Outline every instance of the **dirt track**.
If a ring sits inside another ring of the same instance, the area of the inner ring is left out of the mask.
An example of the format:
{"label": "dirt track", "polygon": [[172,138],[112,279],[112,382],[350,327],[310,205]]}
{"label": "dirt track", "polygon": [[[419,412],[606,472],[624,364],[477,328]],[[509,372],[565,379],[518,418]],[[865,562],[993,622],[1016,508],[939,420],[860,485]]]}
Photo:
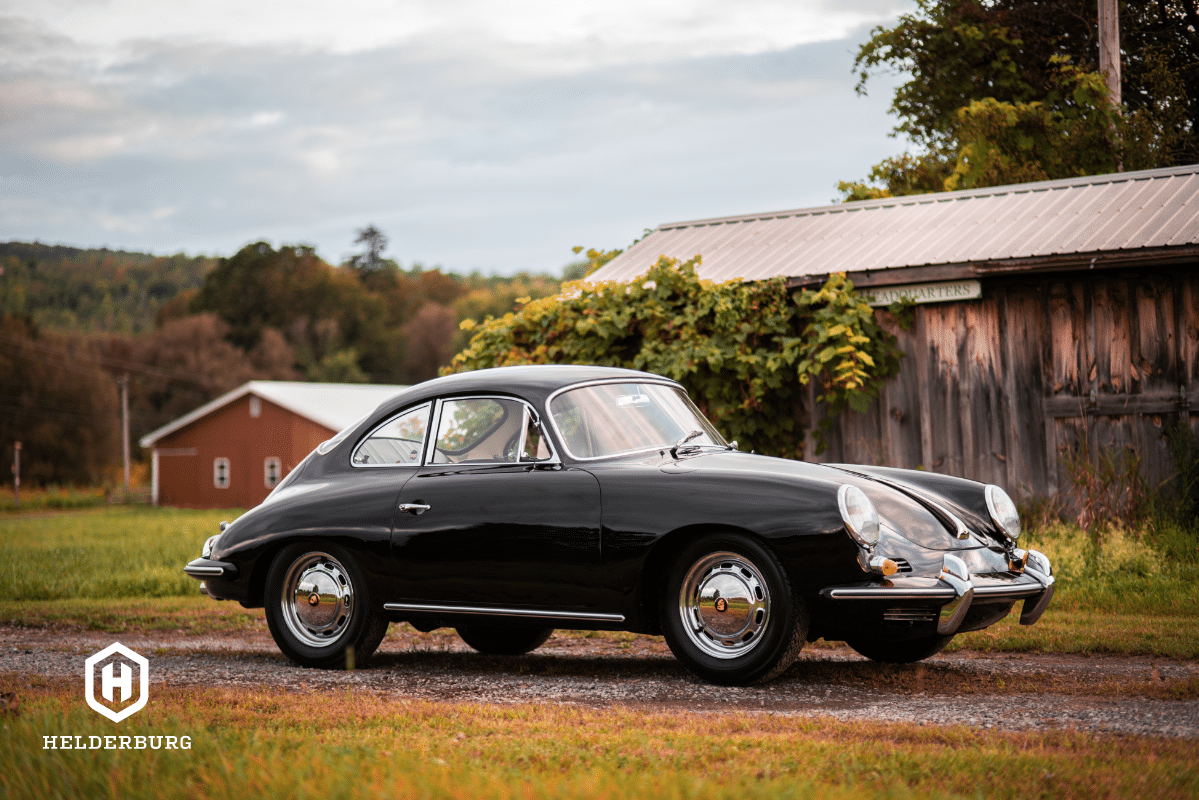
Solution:
{"label": "dirt track", "polygon": [[298,690],[356,689],[399,698],[492,703],[546,703],[720,712],[732,710],[850,719],[968,725],[1013,730],[1065,728],[1102,732],[1199,738],[1199,699],[1171,699],[1174,689],[1199,679],[1199,663],[1134,657],[983,654],[966,651],[939,655],[919,665],[896,667],[873,664],[844,647],[808,647],[794,667],[769,684],[744,688],[715,687],[696,680],[675,661],[660,638],[628,635],[589,638],[577,633],[559,633],[533,655],[516,658],[483,657],[473,652],[448,630],[420,635],[406,626],[395,626],[369,666],[351,673],[303,669],[286,662],[265,630],[190,637],[174,633],[103,633],[55,630],[0,628],[0,673],[68,678],[83,675],[83,658],[117,640],[150,658],[152,684],[281,687]]}

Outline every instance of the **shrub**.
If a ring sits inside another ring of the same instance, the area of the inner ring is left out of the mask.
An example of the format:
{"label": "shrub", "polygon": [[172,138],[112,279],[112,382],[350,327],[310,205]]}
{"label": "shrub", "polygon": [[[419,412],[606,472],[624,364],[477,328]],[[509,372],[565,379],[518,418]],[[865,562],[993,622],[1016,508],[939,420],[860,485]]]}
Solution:
{"label": "shrub", "polygon": [[796,420],[804,385],[815,378],[832,417],[847,408],[864,411],[886,377],[897,373],[900,355],[895,338],[879,327],[872,309],[860,299],[844,274],[833,274],[821,289],[791,293],[782,277],[764,281],[715,283],[697,278],[698,256],[682,263],[664,256],[644,275],[626,284],[571,282],[559,296],[527,301],[519,311],[478,323],[466,319],[462,328],[477,331],[444,373],[520,364],[590,364],[640,369],[682,382],[705,414],[730,438],[773,456],[795,457],[803,453],[802,433]]}

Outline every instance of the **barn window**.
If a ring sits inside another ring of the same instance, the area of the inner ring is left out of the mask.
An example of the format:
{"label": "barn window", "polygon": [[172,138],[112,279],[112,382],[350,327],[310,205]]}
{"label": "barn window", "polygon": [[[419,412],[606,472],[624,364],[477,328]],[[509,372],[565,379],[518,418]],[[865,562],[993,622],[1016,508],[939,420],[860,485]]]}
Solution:
{"label": "barn window", "polygon": [[277,457],[267,457],[264,462],[264,483],[266,488],[270,489],[275,487],[278,483],[281,477],[281,460]]}
{"label": "barn window", "polygon": [[228,458],[222,457],[218,457],[214,459],[214,486],[217,488],[228,488],[230,481],[230,463]]}
{"label": "barn window", "polygon": [[261,400],[257,397],[251,397],[249,401],[249,410],[251,418],[258,418],[261,414]]}

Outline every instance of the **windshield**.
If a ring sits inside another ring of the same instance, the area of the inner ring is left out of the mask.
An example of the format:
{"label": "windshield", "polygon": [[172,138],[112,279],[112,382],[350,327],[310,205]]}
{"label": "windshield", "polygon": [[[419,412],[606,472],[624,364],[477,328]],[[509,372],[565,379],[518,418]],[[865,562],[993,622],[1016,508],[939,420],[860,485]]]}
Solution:
{"label": "windshield", "polygon": [[575,458],[598,458],[658,448],[667,448],[694,433],[685,446],[727,446],[724,439],[703,416],[682,390],[675,387],[650,383],[612,383],[581,387],[564,392],[552,399],[549,411],[570,455]]}

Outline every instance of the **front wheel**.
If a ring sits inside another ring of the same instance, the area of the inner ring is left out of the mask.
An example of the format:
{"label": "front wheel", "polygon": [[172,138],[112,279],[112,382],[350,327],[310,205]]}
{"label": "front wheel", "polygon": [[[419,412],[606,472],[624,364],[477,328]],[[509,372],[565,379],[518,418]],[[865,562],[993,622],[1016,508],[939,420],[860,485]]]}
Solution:
{"label": "front wheel", "polygon": [[522,655],[533,651],[546,642],[555,630],[551,628],[538,628],[491,626],[464,626],[456,629],[463,641],[475,650],[486,655]]}
{"label": "front wheel", "polygon": [[862,656],[881,663],[900,664],[912,663],[926,659],[939,652],[952,640],[953,635],[939,635],[935,634],[915,639],[891,641],[869,639],[847,640],[847,644]]}
{"label": "front wheel", "polygon": [[366,662],[382,641],[389,622],[379,614],[372,612],[365,577],[351,555],[342,548],[332,544],[320,545],[297,544],[284,548],[273,561],[267,574],[265,607],[268,626],[277,645],[284,654],[302,666],[321,668],[351,668]]}
{"label": "front wheel", "polygon": [[807,612],[776,556],[756,541],[738,533],[709,535],[690,544],[676,555],[670,567],[659,611],[665,637],[674,655],[694,674],[715,684],[744,685],[776,677],[795,661],[805,642],[809,622]]}

